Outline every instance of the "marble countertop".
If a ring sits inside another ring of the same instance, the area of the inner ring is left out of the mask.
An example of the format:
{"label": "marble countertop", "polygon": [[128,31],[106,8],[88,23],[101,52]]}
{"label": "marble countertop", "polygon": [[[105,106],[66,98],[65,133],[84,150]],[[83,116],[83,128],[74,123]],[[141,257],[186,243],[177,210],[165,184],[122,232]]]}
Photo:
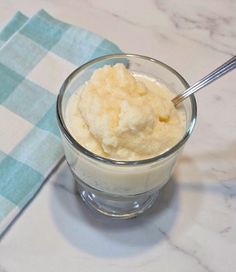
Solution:
{"label": "marble countertop", "polygon": [[[198,112],[198,121],[194,133],[186,147],[172,179],[163,190],[157,203],[144,215],[135,219],[124,221],[112,220],[89,211],[83,204],[75,193],[72,177],[64,161],[54,172],[38,194],[18,218],[0,241],[0,272],[29,271],[71,271],[124,271],[226,272],[236,272],[236,266],[236,140],[236,94],[235,90],[236,72],[233,71],[217,82],[209,86],[197,94]],[[167,63],[179,71],[189,83],[193,83],[235,54],[236,50],[236,0],[215,1],[211,0],[199,1],[184,0],[180,2],[155,0],[146,1],[70,0],[66,1],[60,0],[14,1],[0,0],[0,25],[3,26],[18,9],[30,16],[43,7],[54,16],[71,23],[87,28],[113,41],[121,47],[123,51],[147,55]]]}

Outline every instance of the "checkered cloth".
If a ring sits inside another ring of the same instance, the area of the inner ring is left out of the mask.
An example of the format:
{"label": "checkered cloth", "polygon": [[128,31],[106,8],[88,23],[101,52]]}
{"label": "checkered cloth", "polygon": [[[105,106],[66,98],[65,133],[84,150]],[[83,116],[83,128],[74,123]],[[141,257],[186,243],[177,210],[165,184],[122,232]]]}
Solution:
{"label": "checkered cloth", "polygon": [[0,33],[0,159],[0,236],[7,227],[36,193],[47,177],[63,156],[63,152],[55,117],[55,106],[56,96],[62,83],[71,71],[88,60],[103,55],[121,52],[117,46],[98,36],[85,30],[62,22],[51,17],[45,11],[41,10],[30,19],[18,12],[5,28]]}

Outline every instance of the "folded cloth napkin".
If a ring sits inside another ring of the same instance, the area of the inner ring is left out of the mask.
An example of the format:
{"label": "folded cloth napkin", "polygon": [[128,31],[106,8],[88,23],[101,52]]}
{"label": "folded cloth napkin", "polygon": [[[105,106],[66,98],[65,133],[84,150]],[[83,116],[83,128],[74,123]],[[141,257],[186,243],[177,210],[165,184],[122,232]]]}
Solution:
{"label": "folded cloth napkin", "polygon": [[117,46],[93,33],[57,20],[41,10],[30,19],[18,12],[0,34],[0,236],[25,206],[33,197],[51,172],[63,157],[63,152],[55,115],[55,106],[56,96],[64,80],[73,69],[90,59],[103,55],[122,52]]}

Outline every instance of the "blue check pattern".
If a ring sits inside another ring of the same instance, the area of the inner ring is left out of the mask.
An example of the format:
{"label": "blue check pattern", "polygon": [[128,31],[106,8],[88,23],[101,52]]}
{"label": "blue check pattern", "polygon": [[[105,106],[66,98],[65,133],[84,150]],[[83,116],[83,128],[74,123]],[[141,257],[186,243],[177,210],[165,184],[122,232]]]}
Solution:
{"label": "blue check pattern", "polygon": [[120,49],[111,42],[81,28],[73,26],[57,20],[42,10],[29,19],[19,11],[0,33],[0,237],[19,213],[34,196],[48,176],[62,158],[63,152],[56,121],[55,110],[56,93],[44,87],[45,85],[30,79],[30,74],[42,62],[49,52],[70,63],[76,67],[93,58],[112,53],[121,53]]}

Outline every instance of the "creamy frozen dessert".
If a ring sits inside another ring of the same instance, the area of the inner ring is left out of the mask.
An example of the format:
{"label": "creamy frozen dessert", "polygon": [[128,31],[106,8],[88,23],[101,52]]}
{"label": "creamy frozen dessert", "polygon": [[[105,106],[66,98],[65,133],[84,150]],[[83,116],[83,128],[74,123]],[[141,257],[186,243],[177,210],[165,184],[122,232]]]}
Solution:
{"label": "creamy frozen dessert", "polygon": [[192,132],[196,116],[196,106],[194,98],[186,99],[177,109],[171,101],[177,92],[189,86],[181,76],[168,66],[160,62],[147,57],[129,54],[119,54],[97,58],[77,69],[64,82],[57,100],[57,117],[63,141],[66,159],[76,182],[77,188],[83,200],[92,208],[104,214],[120,218],[130,218],[142,213],[154,203],[160,190],[169,180],[186,141]]}
{"label": "creamy frozen dessert", "polygon": [[175,96],[165,86],[159,83],[155,79],[139,74],[133,74],[127,70],[123,64],[120,63],[113,66],[105,66],[96,70],[88,81],[76,92],[71,97],[68,103],[66,111],[66,124],[70,132],[77,141],[87,149],[100,156],[115,160],[141,160],[157,156],[173,146],[181,139],[185,131],[185,116],[182,111],[175,108],[171,100]]}

